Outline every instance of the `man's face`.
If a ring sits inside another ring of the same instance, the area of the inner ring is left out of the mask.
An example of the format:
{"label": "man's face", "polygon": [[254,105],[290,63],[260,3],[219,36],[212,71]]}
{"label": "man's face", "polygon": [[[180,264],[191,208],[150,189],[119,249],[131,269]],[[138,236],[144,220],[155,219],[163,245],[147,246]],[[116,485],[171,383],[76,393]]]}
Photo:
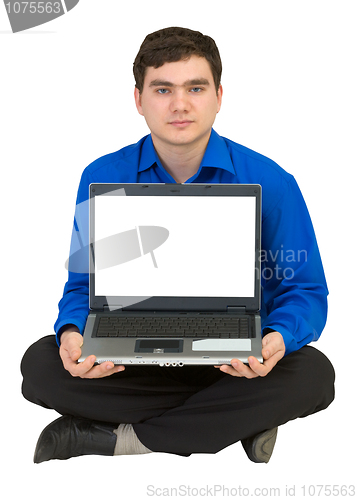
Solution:
{"label": "man's face", "polygon": [[159,68],[147,67],[142,94],[135,87],[135,99],[137,108],[140,114],[144,116],[152,135],[153,141],[155,146],[167,147],[207,145],[213,123],[221,105],[222,93],[222,86],[216,93],[212,72],[207,60],[203,57],[191,56],[190,59],[165,64]]}

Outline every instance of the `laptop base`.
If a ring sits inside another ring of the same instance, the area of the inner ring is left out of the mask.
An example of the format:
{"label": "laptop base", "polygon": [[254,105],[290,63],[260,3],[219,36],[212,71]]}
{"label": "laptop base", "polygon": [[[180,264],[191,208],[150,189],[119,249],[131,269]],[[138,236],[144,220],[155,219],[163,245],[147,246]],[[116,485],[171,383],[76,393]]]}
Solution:
{"label": "laptop base", "polygon": [[[259,314],[251,315],[251,321],[254,325],[254,331],[259,333],[249,338],[207,338],[197,337],[191,338],[183,337],[159,337],[154,335],[142,337],[106,337],[103,343],[103,337],[97,337],[93,334],[95,326],[98,322],[96,314],[91,313],[88,318],[84,335],[84,342],[79,362],[83,361],[90,355],[95,354],[97,364],[110,361],[117,365],[148,365],[171,366],[198,365],[215,365],[230,364],[231,360],[235,358],[239,359],[244,363],[248,363],[248,356],[254,356],[261,362],[263,361],[261,353],[262,345],[260,332],[261,330]],[[119,357],[113,353],[120,353]]]}

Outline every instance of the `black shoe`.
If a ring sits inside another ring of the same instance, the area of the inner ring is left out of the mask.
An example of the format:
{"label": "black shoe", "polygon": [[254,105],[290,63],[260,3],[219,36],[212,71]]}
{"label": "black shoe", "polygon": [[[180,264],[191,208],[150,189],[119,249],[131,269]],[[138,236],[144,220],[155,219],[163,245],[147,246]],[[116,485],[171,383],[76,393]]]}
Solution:
{"label": "black shoe", "polygon": [[47,426],[42,432],[38,440],[34,456],[34,462],[39,463],[53,459],[65,460],[74,457],[85,455],[102,455],[113,456],[117,438],[117,435],[113,432],[119,425],[105,423],[69,416],[64,416],[59,418]]}
{"label": "black shoe", "polygon": [[250,460],[256,463],[268,463],[271,457],[274,447],[276,441],[278,428],[277,427],[263,432],[249,438],[244,439],[241,441],[244,449],[246,453]]}

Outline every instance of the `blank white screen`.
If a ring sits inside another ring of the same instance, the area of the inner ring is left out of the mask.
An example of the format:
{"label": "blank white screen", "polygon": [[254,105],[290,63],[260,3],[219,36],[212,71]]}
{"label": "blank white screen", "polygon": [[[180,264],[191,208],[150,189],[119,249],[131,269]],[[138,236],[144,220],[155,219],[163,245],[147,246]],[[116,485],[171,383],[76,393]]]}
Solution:
{"label": "blank white screen", "polygon": [[96,197],[95,216],[95,227],[96,241],[111,235],[134,229],[138,226],[160,226],[169,230],[169,237],[154,253],[158,268],[155,268],[150,254],[100,271],[96,270],[95,294],[106,296],[174,296],[229,297],[254,297],[255,257],[255,197],[185,196],[101,196]]}

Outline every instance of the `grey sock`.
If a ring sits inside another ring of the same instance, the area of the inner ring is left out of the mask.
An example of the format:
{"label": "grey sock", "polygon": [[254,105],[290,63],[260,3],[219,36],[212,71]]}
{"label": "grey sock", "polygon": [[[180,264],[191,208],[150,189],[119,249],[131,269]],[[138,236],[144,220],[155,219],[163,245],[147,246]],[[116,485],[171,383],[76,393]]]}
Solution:
{"label": "grey sock", "polygon": [[140,454],[151,453],[151,451],[142,444],[139,440],[131,424],[120,424],[118,428],[113,431],[117,436],[116,447],[115,445],[114,455],[127,455]]}

